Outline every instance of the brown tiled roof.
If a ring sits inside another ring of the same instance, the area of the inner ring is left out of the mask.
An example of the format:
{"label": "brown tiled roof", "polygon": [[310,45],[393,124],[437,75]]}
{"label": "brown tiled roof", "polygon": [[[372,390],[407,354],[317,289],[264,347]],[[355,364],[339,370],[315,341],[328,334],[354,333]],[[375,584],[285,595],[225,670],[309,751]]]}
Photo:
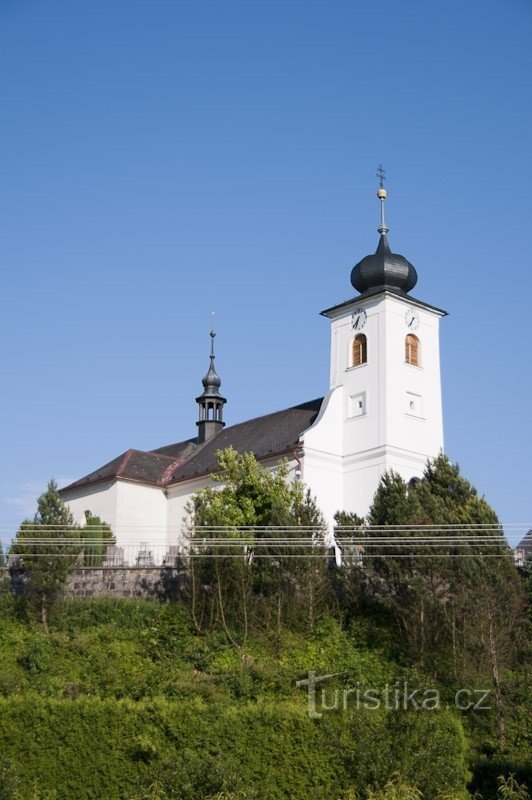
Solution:
{"label": "brown tiled roof", "polygon": [[171,456],[130,449],[93,472],[60,490],[65,491],[118,477],[155,484],[167,468],[177,460]]}
{"label": "brown tiled roof", "polygon": [[216,452],[231,446],[239,452],[252,452],[258,460],[289,452],[298,444],[301,434],[314,422],[320,409],[323,398],[318,399],[225,428],[208,442],[200,445],[195,438],[149,451],[129,450],[88,475],[60,490],[64,492],[114,478],[130,479],[153,485],[165,486],[214,472],[217,468]]}

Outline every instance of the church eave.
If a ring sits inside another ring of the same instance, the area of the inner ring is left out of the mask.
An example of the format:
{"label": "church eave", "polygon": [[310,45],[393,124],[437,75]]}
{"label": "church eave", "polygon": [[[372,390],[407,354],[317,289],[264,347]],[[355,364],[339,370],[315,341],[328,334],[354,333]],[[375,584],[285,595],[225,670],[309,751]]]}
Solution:
{"label": "church eave", "polygon": [[443,316],[447,316],[448,312],[440,308],[426,302],[413,297],[411,295],[388,288],[384,287],[374,291],[368,291],[353,298],[333,306],[320,312],[320,315],[330,318],[337,316],[335,312],[339,312],[351,306],[355,307],[365,301],[373,299],[382,295],[393,297],[396,299],[402,300],[406,303],[431,310]]}
{"label": "church eave", "polygon": [[[257,461],[260,463],[272,459],[279,459],[288,455],[292,455],[299,445],[299,441],[280,451],[263,454],[259,456],[255,456]],[[168,488],[210,476],[216,474],[217,470],[208,470],[210,471],[199,472],[170,481],[166,486]]]}
{"label": "church eave", "polygon": [[68,486],[59,489],[59,494],[66,494],[104,483],[113,483],[117,481],[121,481],[154,487],[155,488],[164,488],[166,487],[158,482],[151,481],[146,479],[136,478],[114,474],[116,475],[98,478],[82,483],[77,482]]}

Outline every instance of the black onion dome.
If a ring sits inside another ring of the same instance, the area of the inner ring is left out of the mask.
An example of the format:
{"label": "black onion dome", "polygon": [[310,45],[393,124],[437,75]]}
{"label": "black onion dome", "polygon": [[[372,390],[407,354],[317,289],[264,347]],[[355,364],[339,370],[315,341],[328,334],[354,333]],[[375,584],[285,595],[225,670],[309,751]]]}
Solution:
{"label": "black onion dome", "polygon": [[369,290],[382,289],[400,290],[406,293],[412,289],[417,283],[417,273],[413,265],[401,255],[392,253],[390,249],[386,235],[382,233],[375,254],[366,256],[353,267],[351,274],[351,283],[361,294]]}
{"label": "black onion dome", "polygon": [[214,362],[214,355],[210,355],[210,365],[207,374],[203,377],[202,382],[205,394],[213,395],[219,394],[219,390],[221,386],[221,380],[215,369]]}

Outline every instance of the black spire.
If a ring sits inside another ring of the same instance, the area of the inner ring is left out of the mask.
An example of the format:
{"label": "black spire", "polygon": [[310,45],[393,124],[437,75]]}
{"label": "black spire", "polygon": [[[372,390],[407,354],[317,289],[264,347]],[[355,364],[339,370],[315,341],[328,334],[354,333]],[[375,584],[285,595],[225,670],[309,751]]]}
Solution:
{"label": "black spire", "polygon": [[385,179],[384,170],[379,166],[378,175],[380,182],[380,187],[377,194],[381,204],[381,221],[379,229],[380,237],[376,253],[367,256],[355,265],[351,273],[351,282],[355,289],[364,294],[375,294],[386,289],[405,294],[417,284],[417,273],[413,265],[401,255],[392,253],[386,235],[390,229],[386,226],[384,215],[384,205],[387,195],[387,191],[382,184]]}
{"label": "black spire", "polygon": [[211,348],[209,369],[203,378],[202,383],[204,388],[202,394],[196,398],[199,408],[199,418],[196,424],[198,425],[198,441],[201,443],[207,441],[217,434],[224,427],[223,416],[223,407],[227,400],[220,395],[221,380],[216,371],[214,362],[215,358],[214,347],[214,341],[216,334],[213,321],[213,326],[210,333],[211,339]]}
{"label": "black spire", "polygon": [[214,329],[210,331],[211,343],[210,363],[208,371],[202,380],[202,383],[204,387],[204,394],[219,394],[219,390],[221,386],[221,380],[216,371],[214,363],[215,358],[214,347],[214,339],[216,335]]}

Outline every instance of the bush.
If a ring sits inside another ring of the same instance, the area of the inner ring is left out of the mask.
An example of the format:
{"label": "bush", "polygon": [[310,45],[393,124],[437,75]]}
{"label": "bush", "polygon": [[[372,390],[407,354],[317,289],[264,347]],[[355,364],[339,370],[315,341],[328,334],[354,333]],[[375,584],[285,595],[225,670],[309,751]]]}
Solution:
{"label": "bush", "polygon": [[[0,701],[0,749],[18,768],[23,791],[28,791],[37,777],[43,790],[55,790],[58,800],[105,798],[115,800],[147,791],[156,779],[171,799],[198,800],[223,792],[257,792],[256,797],[272,800],[331,800],[352,787],[361,792],[367,784],[383,785],[395,769],[404,768],[406,778],[416,777],[420,786],[430,793],[435,785],[463,788],[466,776],[463,742],[459,722],[438,713],[414,716],[409,722],[399,723],[394,714],[365,712],[331,715],[316,723],[308,718],[305,707],[291,702],[209,706],[197,700],[180,703],[161,700],[136,702],[85,698],[67,702],[28,696]],[[418,752],[415,763],[406,763],[399,751],[413,752],[422,737],[425,742],[424,752]]]}

